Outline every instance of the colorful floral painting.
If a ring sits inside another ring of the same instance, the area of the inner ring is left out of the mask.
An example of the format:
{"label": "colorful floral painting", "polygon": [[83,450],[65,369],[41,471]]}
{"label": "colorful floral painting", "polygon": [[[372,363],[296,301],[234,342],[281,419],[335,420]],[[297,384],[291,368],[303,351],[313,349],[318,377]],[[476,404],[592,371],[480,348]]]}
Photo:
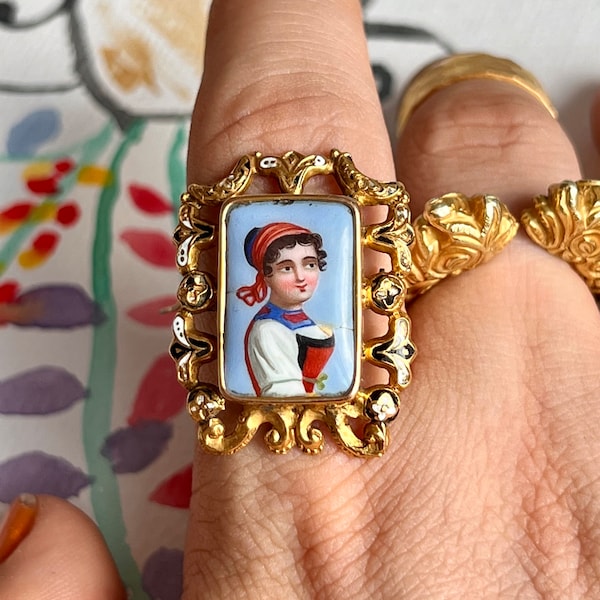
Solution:
{"label": "colorful floral painting", "polygon": [[208,3],[200,0],[104,2],[100,0],[44,1],[3,3],[0,16],[3,59],[0,69],[0,105],[2,109],[0,164],[3,192],[0,202],[0,325],[2,337],[0,379],[0,502],[9,503],[19,492],[49,493],[69,499],[89,513],[100,526],[132,598],[179,598],[181,590],[182,547],[191,487],[191,452],[194,431],[183,413],[186,397],[174,378],[173,363],[167,352],[177,279],[171,235],[179,196],[185,185],[185,153],[190,114],[200,78]]}

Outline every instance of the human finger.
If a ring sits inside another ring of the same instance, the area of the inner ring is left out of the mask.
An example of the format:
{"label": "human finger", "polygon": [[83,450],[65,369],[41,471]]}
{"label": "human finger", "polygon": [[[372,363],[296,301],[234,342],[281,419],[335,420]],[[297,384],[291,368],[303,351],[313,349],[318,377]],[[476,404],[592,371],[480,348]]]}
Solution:
{"label": "human finger", "polygon": [[[465,581],[453,587],[466,595],[511,595],[506,589],[537,589],[527,564],[544,573],[545,586],[573,595],[578,585],[594,587],[599,557],[594,551],[582,553],[580,524],[589,540],[599,541],[593,525],[599,514],[598,502],[587,502],[590,493],[597,494],[597,466],[591,458],[600,450],[600,441],[594,424],[599,411],[597,388],[592,376],[600,366],[600,330],[595,303],[585,284],[568,265],[520,235],[490,262],[466,274],[445,281],[412,304],[413,332],[420,354],[409,393],[411,412],[395,429],[406,445],[414,448],[408,470],[428,486],[408,486],[398,522],[428,511],[428,525],[404,531],[403,548],[416,577],[424,581],[432,572],[420,565],[438,563],[436,581]],[[507,204],[517,218],[537,194],[544,194],[550,184],[580,177],[575,150],[547,107],[523,87],[483,75],[435,89],[414,108],[397,142],[397,170],[411,192],[415,214],[429,198],[453,191],[470,195],[491,193]],[[497,557],[480,570],[469,567],[477,561],[469,548]],[[564,484],[565,496],[556,493],[548,473],[556,468]],[[464,553],[458,563],[441,565],[457,547],[456,539]],[[428,535],[440,543],[423,556],[421,542]],[[422,497],[435,498],[436,506],[423,511]],[[543,491],[544,501],[530,503],[531,497]],[[431,513],[453,516],[435,523]],[[581,519],[577,528],[571,527],[574,513]],[[560,549],[550,539],[563,535]],[[580,566],[562,569],[571,560]],[[570,442],[557,448],[558,438]]]}
{"label": "human finger", "polygon": [[[214,2],[207,37],[206,66],[192,121],[187,179],[192,182],[211,183],[224,177],[240,155],[257,151],[278,156],[292,149],[304,154],[328,154],[333,147],[350,152],[357,166],[368,175],[381,180],[394,179],[392,154],[368,58],[359,2],[344,0],[310,1],[267,0]],[[185,594],[190,598],[201,588],[208,597],[273,597],[289,595],[290,589],[304,589],[308,583],[304,570],[321,580],[318,587],[330,585],[316,574],[330,547],[319,524],[321,518],[305,519],[302,514],[318,514],[327,501],[332,470],[353,462],[329,444],[318,461],[310,463],[295,451],[279,458],[265,452],[259,438],[233,457],[196,456],[194,490],[185,564]],[[329,535],[337,531],[349,540],[362,525],[360,518],[348,529],[342,510],[329,523]],[[301,539],[307,538],[315,550],[302,559]],[[330,187],[314,179],[309,190],[330,191]],[[289,544],[282,541],[282,531],[289,532]],[[340,488],[340,504],[348,493]],[[332,568],[338,581],[340,566]]]}
{"label": "human finger", "polygon": [[338,0],[296,2],[292,0],[265,0],[261,2],[218,1],[213,4],[207,36],[206,61],[202,83],[193,114],[189,148],[188,181],[212,183],[225,175],[239,156],[259,150],[281,155],[292,148],[302,153],[327,153],[334,147],[352,152],[355,162],[372,177],[385,180],[393,176],[393,165],[384,122],[368,58],[359,2]]}
{"label": "human finger", "polygon": [[[567,179],[578,179],[580,175],[576,153],[555,115],[549,99],[542,102],[537,94],[545,94],[541,88],[518,85],[493,73],[476,77],[476,69],[466,77],[450,75],[444,85],[436,86],[435,81],[428,81],[429,92],[413,98],[418,101],[403,110],[411,115],[397,139],[396,165],[411,194],[413,212],[418,214],[426,201],[451,190],[470,195],[481,193],[496,195],[517,215],[527,206],[533,196],[544,192],[550,183]],[[480,60],[480,55],[464,55],[441,61],[442,74],[457,64]],[[500,63],[499,71],[505,70],[504,64]],[[426,70],[420,77],[428,77]]]}
{"label": "human finger", "polygon": [[[524,73],[526,85],[516,85],[510,79],[502,81],[507,61],[484,55],[465,55],[450,58],[433,65],[433,69],[444,81],[446,69],[451,73],[441,86],[428,77],[428,68],[409,85],[407,99],[414,84],[418,90],[420,78],[428,82],[429,92],[412,95],[417,101],[404,105],[401,112],[409,115],[396,142],[396,162],[398,173],[410,190],[413,216],[421,211],[428,199],[450,192],[460,192],[466,195],[487,194],[498,196],[518,220],[523,209],[531,205],[535,196],[545,193],[549,185],[566,179],[577,180],[580,176],[576,152],[563,130],[545,93],[529,73],[512,63],[509,68]],[[540,284],[536,297],[545,297],[549,294],[541,289],[547,286],[549,290],[560,289],[560,300],[574,306],[587,305],[586,319],[594,309],[584,286],[575,273],[563,261],[550,256],[521,235],[495,261],[491,271],[500,273],[503,281],[517,278],[527,269],[528,279]],[[497,71],[476,76],[478,69],[468,66],[482,60],[485,66],[498,64]],[[462,289],[472,277],[481,277],[483,272],[466,275],[450,284]],[[469,78],[452,77],[457,64],[472,70]]]}
{"label": "human finger", "polygon": [[99,531],[90,519],[78,509],[67,502],[51,496],[34,496],[26,494],[15,500],[6,516],[0,535],[0,597],[24,600],[79,600],[83,598],[91,600],[124,600],[126,595],[115,565]]}

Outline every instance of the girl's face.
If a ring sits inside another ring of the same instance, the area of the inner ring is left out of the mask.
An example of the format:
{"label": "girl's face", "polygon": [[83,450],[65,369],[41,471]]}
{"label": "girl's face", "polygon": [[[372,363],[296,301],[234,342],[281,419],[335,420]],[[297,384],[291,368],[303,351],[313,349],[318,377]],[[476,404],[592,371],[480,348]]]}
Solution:
{"label": "girl's face", "polygon": [[286,310],[299,310],[304,302],[311,298],[317,286],[319,277],[319,271],[317,253],[313,245],[303,245],[297,244],[292,248],[284,248],[275,262],[270,264],[273,272],[264,279],[271,291],[270,302]]}

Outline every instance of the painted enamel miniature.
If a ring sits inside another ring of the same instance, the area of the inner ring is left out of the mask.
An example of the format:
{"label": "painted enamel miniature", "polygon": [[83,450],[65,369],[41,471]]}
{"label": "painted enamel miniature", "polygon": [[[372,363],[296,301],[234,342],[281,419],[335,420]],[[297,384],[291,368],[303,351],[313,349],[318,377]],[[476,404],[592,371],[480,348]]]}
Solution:
{"label": "painted enamel miniature", "polygon": [[[407,194],[401,182],[381,183],[358,172],[349,155],[333,149],[328,157],[290,152],[281,157],[253,154],[242,157],[227,177],[212,187],[192,184],[183,195],[175,241],[178,246],[177,263],[183,278],[178,291],[179,308],[174,321],[171,353],[177,364],[178,378],[188,391],[188,411],[198,424],[198,441],[208,452],[227,455],[243,448],[263,425],[267,448],[281,454],[296,445],[308,453],[318,453],[324,446],[324,425],[343,449],[357,456],[381,456],[388,444],[388,424],[398,413],[401,392],[411,381],[410,364],[415,355],[405,303],[411,260],[409,248],[413,236]],[[333,175],[342,195],[305,194],[305,182],[318,175]],[[369,311],[387,317],[387,334],[380,338],[363,340],[363,321]],[[365,361],[387,371],[387,383],[364,388],[359,386]],[[265,195],[245,195],[256,176],[275,178],[282,192]],[[373,224],[362,223],[360,207],[387,206],[386,220]],[[375,273],[363,273],[364,249],[384,254],[379,262],[389,266]]]}

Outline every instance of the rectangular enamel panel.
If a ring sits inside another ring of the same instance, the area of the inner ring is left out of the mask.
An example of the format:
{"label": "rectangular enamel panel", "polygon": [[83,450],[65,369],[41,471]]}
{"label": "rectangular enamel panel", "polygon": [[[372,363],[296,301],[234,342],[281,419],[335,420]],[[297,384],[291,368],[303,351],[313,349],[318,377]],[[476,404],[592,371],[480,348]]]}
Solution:
{"label": "rectangular enamel panel", "polygon": [[272,402],[345,400],[356,393],[360,376],[361,336],[361,269],[360,218],[353,201],[337,196],[300,196],[296,198],[246,197],[226,202],[221,212],[219,247],[219,386],[224,396],[244,401],[268,400]]}

